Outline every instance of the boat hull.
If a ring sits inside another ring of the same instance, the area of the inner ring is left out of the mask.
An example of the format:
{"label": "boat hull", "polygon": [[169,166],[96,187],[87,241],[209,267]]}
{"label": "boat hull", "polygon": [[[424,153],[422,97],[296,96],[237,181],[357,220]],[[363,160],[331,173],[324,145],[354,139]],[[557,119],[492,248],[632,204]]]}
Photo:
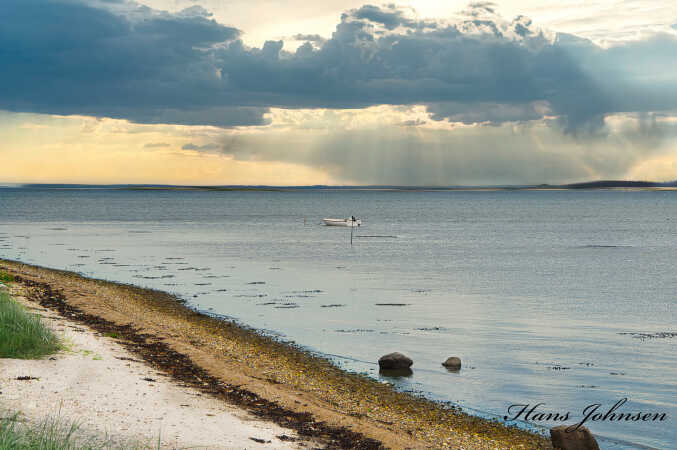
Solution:
{"label": "boat hull", "polygon": [[351,227],[358,227],[362,224],[360,219],[353,220],[349,219],[336,219],[324,218],[323,221],[327,226]]}

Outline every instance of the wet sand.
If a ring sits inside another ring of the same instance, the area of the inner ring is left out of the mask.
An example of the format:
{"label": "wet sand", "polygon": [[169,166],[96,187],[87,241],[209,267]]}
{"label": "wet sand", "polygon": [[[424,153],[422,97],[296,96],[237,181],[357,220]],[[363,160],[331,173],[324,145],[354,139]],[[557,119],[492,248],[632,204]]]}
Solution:
{"label": "wet sand", "polygon": [[327,360],[312,355],[292,345],[279,342],[238,325],[195,312],[167,293],[82,277],[73,273],[41,268],[0,259],[0,268],[16,276],[25,297],[76,322],[84,324],[100,333],[118,336],[117,342],[138,358],[182,384],[241,408],[255,416],[296,432],[299,436],[316,440],[325,448],[494,448],[550,448],[549,439],[463,413],[451,407],[396,391],[390,386],[357,374],[346,373]]}

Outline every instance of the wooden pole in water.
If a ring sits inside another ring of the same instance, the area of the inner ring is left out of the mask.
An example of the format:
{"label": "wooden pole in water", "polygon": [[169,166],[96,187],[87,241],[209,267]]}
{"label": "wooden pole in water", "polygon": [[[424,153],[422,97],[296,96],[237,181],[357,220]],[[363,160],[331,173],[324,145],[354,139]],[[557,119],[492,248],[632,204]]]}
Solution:
{"label": "wooden pole in water", "polygon": [[352,222],[351,223],[351,230],[350,241],[351,247],[353,244],[353,231],[355,223],[355,222],[351,217]]}

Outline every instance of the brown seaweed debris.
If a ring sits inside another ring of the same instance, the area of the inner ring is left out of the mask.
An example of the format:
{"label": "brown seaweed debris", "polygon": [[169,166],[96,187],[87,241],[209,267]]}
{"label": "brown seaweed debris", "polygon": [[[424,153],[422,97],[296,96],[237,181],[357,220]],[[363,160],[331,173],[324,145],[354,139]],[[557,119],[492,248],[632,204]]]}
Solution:
{"label": "brown seaweed debris", "polygon": [[338,427],[315,421],[310,413],[300,413],[283,408],[275,402],[264,399],[254,393],[236,386],[224,383],[197,366],[190,358],[173,350],[165,343],[160,341],[154,336],[140,333],[129,325],[118,325],[99,317],[88,314],[66,302],[62,293],[55,290],[48,284],[16,276],[14,280],[29,288],[27,298],[38,302],[41,306],[58,311],[63,316],[86,325],[101,333],[115,333],[121,337],[119,343],[157,369],[163,370],[175,379],[189,386],[242,407],[261,418],[272,421],[283,427],[293,429],[301,436],[319,439],[325,442],[325,449],[345,449],[373,450],[385,448],[380,441],[367,437],[343,427]]}

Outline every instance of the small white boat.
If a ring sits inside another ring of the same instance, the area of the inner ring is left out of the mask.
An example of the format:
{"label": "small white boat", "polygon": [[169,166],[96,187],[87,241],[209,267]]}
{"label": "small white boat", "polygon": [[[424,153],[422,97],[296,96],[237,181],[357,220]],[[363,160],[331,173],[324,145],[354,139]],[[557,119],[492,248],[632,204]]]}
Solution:
{"label": "small white boat", "polygon": [[328,218],[324,218],[323,221],[327,226],[331,226],[354,227],[359,227],[361,224],[361,220],[354,217],[343,219]]}

